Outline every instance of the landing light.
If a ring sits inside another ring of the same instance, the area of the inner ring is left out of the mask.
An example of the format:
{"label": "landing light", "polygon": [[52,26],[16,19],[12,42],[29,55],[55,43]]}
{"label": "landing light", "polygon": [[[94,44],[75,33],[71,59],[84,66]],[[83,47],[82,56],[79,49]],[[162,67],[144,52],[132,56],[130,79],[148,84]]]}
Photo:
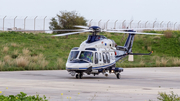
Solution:
{"label": "landing light", "polygon": [[114,70],[111,70],[111,73],[114,73]]}

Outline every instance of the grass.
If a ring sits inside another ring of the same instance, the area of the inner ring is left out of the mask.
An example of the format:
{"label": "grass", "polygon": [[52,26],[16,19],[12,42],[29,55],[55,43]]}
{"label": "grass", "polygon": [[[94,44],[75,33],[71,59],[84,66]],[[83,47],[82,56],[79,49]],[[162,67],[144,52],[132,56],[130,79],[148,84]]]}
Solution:
{"label": "grass", "polygon": [[27,96],[27,94],[23,92],[19,92],[21,93],[16,95],[11,95],[7,96],[3,95],[0,94],[0,101],[48,101],[48,98],[47,100],[45,95],[42,97],[41,98],[38,94],[31,96]]}
{"label": "grass", "polygon": [[5,46],[5,48],[4,46],[2,52],[5,53],[7,53],[9,49],[9,48]]}
{"label": "grass", "polygon": [[[58,70],[65,69],[65,64],[67,60],[70,50],[74,47],[79,47],[79,46],[83,41],[87,39],[89,33],[84,33],[77,35],[71,35],[67,37],[69,38],[63,37],[53,37],[49,34],[42,33],[36,34],[31,33],[11,32],[0,32],[0,46],[1,50],[0,55],[0,69],[1,71],[22,70]],[[180,66],[180,49],[180,32],[178,31],[171,31],[172,36],[168,37],[164,36],[138,35],[136,35],[135,38],[133,45],[133,53],[147,53],[151,51],[153,51],[153,55],[143,56],[134,56],[134,61],[132,62],[127,61],[127,59],[123,62],[122,63],[118,62],[116,66],[119,67],[154,67],[159,66],[157,67],[164,66]],[[121,40],[122,37],[123,39],[124,34],[110,33],[100,33],[100,34],[105,36],[108,38],[112,39],[119,45],[124,45],[127,35],[125,35],[125,39]],[[164,31],[160,31],[156,33],[165,33]],[[156,32],[154,31],[147,31],[150,32]]]}
{"label": "grass", "polygon": [[162,57],[161,60],[162,66],[163,64],[164,68],[169,60],[165,59],[167,58]]}
{"label": "grass", "polygon": [[173,65],[180,65],[180,59],[176,57],[177,58],[172,58],[173,60]]}
{"label": "grass", "polygon": [[171,92],[171,94],[167,94],[164,92],[159,92],[159,97],[157,99],[161,101],[180,101],[180,97],[176,94],[173,93],[175,92]]}
{"label": "grass", "polygon": [[[22,92],[18,93],[20,94],[14,95],[5,95],[5,93],[8,88],[7,86],[6,89],[4,91],[0,91],[0,101],[48,101],[47,97],[44,94],[43,97],[39,96],[39,94],[33,95],[27,95],[26,93]],[[174,94],[174,93],[172,90],[170,94],[168,94],[165,92],[160,92],[158,93],[159,97],[158,95],[157,100],[162,101],[180,101],[180,96],[179,98],[178,94]],[[70,101],[71,99],[74,100],[80,100],[78,99],[80,94],[79,92],[77,96],[75,97],[77,98],[73,98],[68,96],[66,97],[68,101],[69,100]],[[96,92],[89,100],[92,101],[96,99],[96,97],[98,97]],[[59,98],[59,100],[63,100],[61,101],[65,100],[64,95],[62,92]],[[153,100],[148,100],[151,101]],[[108,92],[108,89],[107,90]],[[49,98],[50,100],[50,97]]]}
{"label": "grass", "polygon": [[28,67],[29,61],[26,57],[21,56],[17,58],[16,59],[16,63],[18,67],[23,67],[24,69],[27,65]]}

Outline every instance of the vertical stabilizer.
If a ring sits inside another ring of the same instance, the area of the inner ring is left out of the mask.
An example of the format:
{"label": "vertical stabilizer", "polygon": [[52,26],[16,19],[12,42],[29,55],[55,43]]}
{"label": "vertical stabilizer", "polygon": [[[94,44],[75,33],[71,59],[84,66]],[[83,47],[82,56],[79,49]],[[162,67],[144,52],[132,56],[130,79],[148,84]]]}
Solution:
{"label": "vertical stabilizer", "polygon": [[[129,34],[124,46],[127,50],[128,53],[131,53],[132,52],[132,48],[135,34],[131,34],[133,33]],[[130,30],[127,31],[130,32],[134,32],[136,31]]]}

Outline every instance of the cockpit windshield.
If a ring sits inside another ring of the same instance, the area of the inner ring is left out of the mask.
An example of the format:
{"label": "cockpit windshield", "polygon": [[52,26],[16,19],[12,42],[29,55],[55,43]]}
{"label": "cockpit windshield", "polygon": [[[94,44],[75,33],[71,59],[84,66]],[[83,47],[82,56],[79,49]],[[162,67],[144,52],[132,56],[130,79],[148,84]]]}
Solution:
{"label": "cockpit windshield", "polygon": [[79,51],[71,51],[71,52],[69,56],[68,60],[71,61],[77,58],[77,57],[79,53]]}
{"label": "cockpit windshield", "polygon": [[82,51],[79,57],[79,59],[88,60],[86,61],[93,62],[93,53],[88,51]]}

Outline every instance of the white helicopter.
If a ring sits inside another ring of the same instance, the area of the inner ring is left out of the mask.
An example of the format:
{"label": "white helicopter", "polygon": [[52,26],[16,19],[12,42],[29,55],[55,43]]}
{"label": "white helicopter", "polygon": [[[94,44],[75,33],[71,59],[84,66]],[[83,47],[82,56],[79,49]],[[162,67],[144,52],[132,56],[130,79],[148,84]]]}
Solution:
{"label": "white helicopter", "polygon": [[[77,32],[73,32],[61,34],[53,35],[54,36],[63,36],[81,33],[88,32],[92,33],[92,35],[89,35],[87,39],[88,40],[83,41],[79,47],[73,47],[69,55],[66,65],[66,70],[72,75],[70,76],[74,76],[78,79],[79,78],[81,79],[84,74],[91,75],[89,74],[97,75],[100,73],[105,74],[103,75],[107,76],[110,74],[108,73],[113,73],[116,75],[117,79],[120,79],[120,73],[123,72],[123,68],[117,68],[115,63],[128,55],[149,55],[153,52],[147,53],[149,54],[137,53],[132,53],[132,48],[135,34],[142,34],[159,35],[163,35],[161,34],[151,33],[147,33],[137,32],[133,30],[129,29],[125,29],[107,30],[102,30],[100,27],[96,26],[87,27],[85,26],[74,26],[76,27],[83,28]],[[102,35],[97,35],[98,32],[102,32],[119,33],[127,33],[129,34],[124,46],[117,46],[115,42],[113,40],[109,39]]]}

